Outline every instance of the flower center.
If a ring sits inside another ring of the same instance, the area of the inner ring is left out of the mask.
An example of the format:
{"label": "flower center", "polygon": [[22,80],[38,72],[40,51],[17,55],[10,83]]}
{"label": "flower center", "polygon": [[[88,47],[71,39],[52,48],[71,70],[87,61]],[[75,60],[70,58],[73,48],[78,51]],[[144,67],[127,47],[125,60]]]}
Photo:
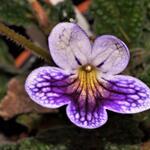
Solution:
{"label": "flower center", "polygon": [[85,65],[83,68],[83,70],[87,71],[85,72],[90,72],[94,69],[93,68],[92,66],[88,64],[89,65]]}
{"label": "flower center", "polygon": [[103,95],[103,88],[100,83],[98,78],[97,77],[98,70],[93,66],[88,64],[84,66],[83,66],[78,69],[77,76],[76,76],[70,79],[72,80],[70,85],[68,86],[67,91],[70,95],[72,98],[73,102],[76,106],[79,112],[80,112],[81,108],[83,113],[84,111],[85,115],[87,112],[91,112],[95,111],[95,110],[100,104],[100,99]]}
{"label": "flower center", "polygon": [[83,91],[87,91],[87,89],[90,93],[90,91],[92,92],[95,88],[95,84],[97,83],[96,74],[96,69],[92,66],[88,64],[89,65],[86,65],[79,69],[79,72],[78,76],[80,84],[81,89],[83,89]]}

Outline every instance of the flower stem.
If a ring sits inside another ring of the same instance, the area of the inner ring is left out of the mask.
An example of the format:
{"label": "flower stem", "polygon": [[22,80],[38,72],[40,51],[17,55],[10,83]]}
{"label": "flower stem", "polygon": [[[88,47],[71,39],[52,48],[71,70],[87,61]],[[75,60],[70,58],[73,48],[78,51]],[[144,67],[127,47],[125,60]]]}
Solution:
{"label": "flower stem", "polygon": [[45,50],[39,47],[34,44],[29,40],[27,39],[23,36],[17,33],[8,27],[4,25],[4,24],[0,22],[0,34],[1,34],[7,37],[17,44],[22,46],[30,50],[34,53],[40,57],[44,58],[47,62],[50,62],[50,57],[49,53]]}

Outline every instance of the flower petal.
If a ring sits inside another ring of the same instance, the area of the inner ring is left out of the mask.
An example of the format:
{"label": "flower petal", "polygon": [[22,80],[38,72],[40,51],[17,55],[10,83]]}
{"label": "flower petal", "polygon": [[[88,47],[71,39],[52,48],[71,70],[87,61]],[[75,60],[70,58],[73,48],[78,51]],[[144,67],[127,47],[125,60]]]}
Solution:
{"label": "flower petal", "polygon": [[99,37],[95,40],[92,51],[92,64],[96,66],[104,73],[113,74],[117,74],[123,71],[126,67],[129,61],[129,57],[130,57],[128,48],[127,47],[121,40],[114,36],[108,35],[104,35]]}
{"label": "flower petal", "polygon": [[67,73],[66,73],[61,69],[54,67],[40,67],[32,72],[28,77],[25,84],[25,88],[31,99],[40,105],[50,108],[57,108],[70,102],[69,98],[65,95],[66,89],[66,88],[68,85],[67,80],[69,76]]}
{"label": "flower petal", "polygon": [[79,100],[82,102],[76,103],[73,102],[71,103],[67,106],[67,110],[66,111],[68,116],[71,121],[72,122],[76,125],[83,128],[92,129],[97,128],[103,125],[107,122],[107,118],[108,119],[106,110],[101,106],[102,107],[96,107],[94,110],[91,105],[91,109],[90,106],[88,102],[86,102],[86,104],[83,104],[84,102],[81,101],[82,99]]}
{"label": "flower petal", "polygon": [[77,25],[73,23],[59,23],[59,24],[55,26],[49,36],[48,42],[49,40],[49,46],[51,54],[56,64],[62,68],[70,71],[75,69],[80,65],[82,64],[83,65],[87,63],[88,62],[88,58],[91,54],[91,45],[89,40],[85,32]]}
{"label": "flower petal", "polygon": [[92,72],[87,72],[83,70],[79,70],[78,76],[72,76],[72,80],[70,85],[68,86],[67,90],[68,96],[69,94],[71,98],[71,102],[67,107],[67,114],[70,120],[79,127],[92,129],[93,128],[97,128],[103,125],[107,120],[107,113],[102,104],[101,97],[100,93],[97,91],[98,87],[100,87],[99,92],[102,89],[96,79],[96,74],[95,70],[91,71]]}
{"label": "flower petal", "polygon": [[103,101],[103,104],[106,109],[110,110],[115,112],[128,114],[132,113],[136,113],[144,111],[150,109],[150,89],[141,81],[135,78],[130,76],[117,75],[110,79],[104,79],[106,83],[105,84],[106,90],[107,88],[107,93]]}

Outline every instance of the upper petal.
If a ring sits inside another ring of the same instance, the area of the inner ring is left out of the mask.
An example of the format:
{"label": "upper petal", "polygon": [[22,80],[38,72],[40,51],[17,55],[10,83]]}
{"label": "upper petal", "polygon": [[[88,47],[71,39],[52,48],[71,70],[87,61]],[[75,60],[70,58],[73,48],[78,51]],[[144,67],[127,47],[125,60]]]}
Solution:
{"label": "upper petal", "polygon": [[91,45],[89,40],[85,32],[77,25],[73,23],[59,23],[59,24],[55,26],[50,34],[48,39],[49,43],[50,52],[53,58],[53,59],[57,65],[66,70],[68,70],[70,71],[77,68],[78,66],[82,64],[83,65],[87,63],[90,55],[91,55]]}
{"label": "upper petal", "polygon": [[126,67],[129,61],[130,55],[129,56],[129,51],[127,47],[121,40],[114,36],[110,35],[104,35],[99,37],[95,40],[92,51],[92,64],[93,64],[101,69],[99,70],[102,71],[104,73],[113,74],[117,74],[123,71]]}
{"label": "upper petal", "polygon": [[57,108],[70,102],[70,100],[66,95],[66,90],[68,85],[68,81],[69,75],[61,69],[54,67],[40,67],[32,72],[27,78],[26,82],[25,83],[25,89],[32,100],[41,105],[45,107],[52,108]]}
{"label": "upper petal", "polygon": [[115,112],[128,114],[132,113],[136,113],[144,111],[150,109],[150,89],[141,81],[135,78],[130,76],[117,75],[113,77],[108,79],[106,77],[102,78],[106,81],[103,81],[104,86],[107,92],[107,94],[104,98],[103,100],[103,104],[105,108]]}

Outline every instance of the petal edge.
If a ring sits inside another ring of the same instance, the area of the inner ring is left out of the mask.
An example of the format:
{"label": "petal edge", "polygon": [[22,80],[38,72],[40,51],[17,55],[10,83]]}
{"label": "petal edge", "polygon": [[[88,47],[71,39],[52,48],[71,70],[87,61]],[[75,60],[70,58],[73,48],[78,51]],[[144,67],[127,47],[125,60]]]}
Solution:
{"label": "petal edge", "polygon": [[110,92],[109,96],[103,100],[103,104],[106,109],[116,112],[126,114],[132,114],[141,112],[150,109],[150,89],[141,81],[140,80],[130,76],[117,75],[110,79],[106,79],[109,85],[106,86],[112,91],[115,93],[112,93]]}
{"label": "petal edge", "polygon": [[57,65],[66,70],[70,71],[75,69],[81,64],[83,65],[87,63],[89,55],[91,55],[91,45],[88,37],[84,31],[76,24],[72,23],[63,22],[56,25],[51,32],[48,39],[49,43],[49,48],[53,59]]}
{"label": "petal edge", "polygon": [[[25,85],[25,89],[31,99],[35,102],[44,107],[51,108],[57,108],[69,103],[70,101],[70,99],[66,96],[65,95],[66,90],[67,82],[66,78],[70,76],[62,70],[58,68],[54,67],[41,67],[37,69],[36,69],[30,73],[26,80]],[[62,85],[61,86],[61,87],[58,86]]]}
{"label": "petal edge", "polygon": [[102,107],[98,108],[98,110],[95,110],[95,114],[94,111],[92,115],[92,112],[89,112],[89,114],[85,114],[85,112],[80,111],[80,114],[77,110],[77,107],[72,103],[70,103],[67,107],[66,111],[67,115],[71,122],[79,127],[89,129],[94,129],[98,128],[102,126],[107,122],[108,118],[106,110]]}
{"label": "petal edge", "polygon": [[104,73],[112,74],[117,74],[121,72],[125,69],[128,64],[130,56],[129,51],[127,47],[124,42],[117,38],[117,37],[110,35],[103,35],[99,37],[95,40],[92,50],[92,63],[96,66]]}

